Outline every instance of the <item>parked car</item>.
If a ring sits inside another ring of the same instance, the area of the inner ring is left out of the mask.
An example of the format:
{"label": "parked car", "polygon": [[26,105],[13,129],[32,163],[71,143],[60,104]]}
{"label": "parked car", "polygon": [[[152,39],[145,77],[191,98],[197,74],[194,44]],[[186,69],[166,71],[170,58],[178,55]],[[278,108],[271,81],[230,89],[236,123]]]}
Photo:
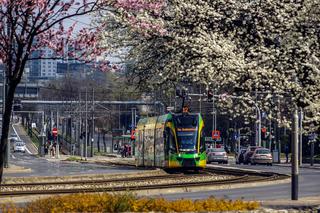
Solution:
{"label": "parked car", "polygon": [[246,164],[250,163],[251,162],[250,159],[252,156],[254,152],[257,148],[263,148],[259,146],[248,146],[246,152],[244,154],[244,159],[243,163]]}
{"label": "parked car", "polygon": [[257,148],[253,153],[252,157],[250,158],[251,164],[263,164],[272,165],[272,156],[270,150],[265,148]]}
{"label": "parked car", "polygon": [[18,141],[14,143],[14,152],[21,152],[25,153],[26,149],[26,146],[24,142],[22,141]]}
{"label": "parked car", "polygon": [[207,150],[207,163],[211,164],[210,163],[212,162],[225,163],[227,164],[228,162],[228,157],[226,152],[224,148],[211,148]]}
{"label": "parked car", "polygon": [[247,150],[246,148],[241,148],[240,153],[241,154],[236,153],[236,158],[235,156],[236,160],[236,164],[239,164],[244,163],[244,155]]}

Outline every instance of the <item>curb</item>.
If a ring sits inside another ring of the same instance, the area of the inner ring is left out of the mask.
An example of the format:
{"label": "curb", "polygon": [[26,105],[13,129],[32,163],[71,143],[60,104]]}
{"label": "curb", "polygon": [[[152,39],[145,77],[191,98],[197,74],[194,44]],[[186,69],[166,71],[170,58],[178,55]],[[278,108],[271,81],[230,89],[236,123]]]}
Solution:
{"label": "curb", "polygon": [[[320,167],[318,166],[301,166],[298,168],[312,169],[316,170],[320,170]],[[287,165],[289,164],[274,164],[272,165],[282,167],[286,167],[290,168],[291,166],[291,164]]]}
{"label": "curb", "polygon": [[276,200],[264,201],[260,201],[260,203],[261,207],[265,208],[269,208],[277,210],[286,209],[292,209],[302,211],[311,210],[315,210],[319,211],[320,209],[320,198],[319,198],[315,200],[309,200],[306,198],[307,199],[296,200],[298,201],[286,200]]}

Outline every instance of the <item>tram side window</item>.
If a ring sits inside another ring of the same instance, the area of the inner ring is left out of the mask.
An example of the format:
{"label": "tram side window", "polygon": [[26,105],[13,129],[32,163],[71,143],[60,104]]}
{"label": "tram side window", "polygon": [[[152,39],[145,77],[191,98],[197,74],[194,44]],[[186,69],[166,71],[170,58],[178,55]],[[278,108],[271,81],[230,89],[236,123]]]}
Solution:
{"label": "tram side window", "polygon": [[170,131],[169,129],[166,129],[163,134],[165,135],[163,136],[165,140],[165,153],[168,153],[169,151],[170,136],[169,130]]}
{"label": "tram side window", "polygon": [[176,151],[176,144],[174,136],[171,130],[170,133],[170,151],[173,153],[177,152]]}
{"label": "tram side window", "polygon": [[167,128],[164,134],[166,139],[166,152],[168,152],[175,153],[176,151],[176,144],[173,132],[168,128],[168,130]]}

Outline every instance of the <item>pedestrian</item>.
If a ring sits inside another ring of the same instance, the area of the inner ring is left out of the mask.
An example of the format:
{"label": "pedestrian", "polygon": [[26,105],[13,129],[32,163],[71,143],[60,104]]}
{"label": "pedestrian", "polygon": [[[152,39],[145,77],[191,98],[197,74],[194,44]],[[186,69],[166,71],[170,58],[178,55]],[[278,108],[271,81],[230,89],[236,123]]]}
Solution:
{"label": "pedestrian", "polygon": [[127,143],[124,147],[124,157],[128,157],[128,146]]}
{"label": "pedestrian", "polygon": [[288,163],[289,159],[289,148],[287,143],[285,146],[285,153],[286,159],[286,163]]}
{"label": "pedestrian", "polygon": [[48,153],[48,143],[49,142],[45,143],[45,145],[44,150],[46,156]]}
{"label": "pedestrian", "polygon": [[124,145],[123,147],[122,145],[120,149],[121,157],[125,157],[125,152]]}

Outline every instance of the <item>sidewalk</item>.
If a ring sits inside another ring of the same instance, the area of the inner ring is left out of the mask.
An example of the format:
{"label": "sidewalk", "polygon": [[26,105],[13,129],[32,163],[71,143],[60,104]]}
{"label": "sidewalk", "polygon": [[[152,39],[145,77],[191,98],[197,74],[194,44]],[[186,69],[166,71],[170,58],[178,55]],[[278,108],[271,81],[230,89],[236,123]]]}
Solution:
{"label": "sidewalk", "polygon": [[129,166],[133,166],[135,165],[135,161],[134,157],[124,158],[121,157],[121,155],[115,154],[109,154],[105,156],[99,156],[87,157],[87,159],[86,160],[83,156],[82,159],[80,156],[68,155],[60,154],[59,158],[49,156],[51,155],[46,155],[44,158],[49,161],[51,162],[66,161],[72,161],[82,163],[90,163],[107,164],[120,165]]}
{"label": "sidewalk", "polygon": [[4,168],[3,173],[5,174],[20,173],[28,173],[32,171],[30,168],[20,167],[22,166],[17,166],[13,164],[9,164],[9,168]]}
{"label": "sidewalk", "polygon": [[[316,164],[314,163],[312,167],[310,164],[304,163],[299,167],[302,168],[316,169],[320,169],[320,164]],[[287,164],[285,159],[281,159],[281,163],[279,163],[281,164],[277,163],[272,164],[276,166],[291,167],[291,163],[290,162],[288,163]]]}
{"label": "sidewalk", "polygon": [[291,200],[274,200],[260,201],[261,206],[264,208],[268,208],[276,210],[286,210],[290,212],[290,208],[291,209],[302,211],[311,211],[311,210],[315,212],[315,211],[319,212],[320,208],[320,197],[304,197],[295,201]]}

